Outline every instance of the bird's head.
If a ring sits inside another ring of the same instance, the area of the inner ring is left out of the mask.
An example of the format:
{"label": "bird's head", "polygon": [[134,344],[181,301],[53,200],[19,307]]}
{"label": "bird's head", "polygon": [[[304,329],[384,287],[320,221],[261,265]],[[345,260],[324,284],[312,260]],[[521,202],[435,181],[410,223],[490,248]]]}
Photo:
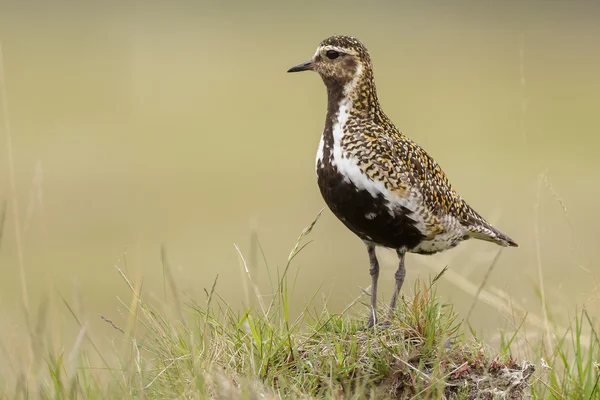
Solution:
{"label": "bird's head", "polygon": [[348,36],[333,36],[326,39],[320,43],[312,59],[308,61],[290,68],[287,72],[315,71],[321,76],[327,87],[331,88],[334,86],[348,88],[348,85],[359,81],[360,77],[371,70],[371,60],[368,52],[366,48],[358,39]]}

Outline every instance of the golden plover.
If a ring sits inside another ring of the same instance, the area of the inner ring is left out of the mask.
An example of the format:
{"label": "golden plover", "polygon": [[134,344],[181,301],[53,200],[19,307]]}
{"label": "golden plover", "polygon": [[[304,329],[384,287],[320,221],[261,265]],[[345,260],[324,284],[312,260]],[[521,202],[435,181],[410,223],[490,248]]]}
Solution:
{"label": "golden plover", "polygon": [[504,246],[518,246],[512,239],[489,224],[463,200],[453,188],[438,163],[419,146],[398,130],[384,113],[378,101],[370,56],[364,45],[355,38],[347,36],[333,36],[321,42],[311,60],[293,67],[287,72],[314,71],[319,73],[327,89],[328,100],[325,124],[316,156],[316,171],[320,190],[327,205],[340,220],[365,243],[369,256],[372,281],[371,310],[368,326],[372,328],[377,322],[376,308],[379,267],[375,251],[376,245],[395,249],[399,258],[399,266],[395,275],[395,289],[391,299],[390,312],[394,309],[405,275],[404,257],[406,253],[432,254],[454,247],[462,241],[471,238],[486,240]]}

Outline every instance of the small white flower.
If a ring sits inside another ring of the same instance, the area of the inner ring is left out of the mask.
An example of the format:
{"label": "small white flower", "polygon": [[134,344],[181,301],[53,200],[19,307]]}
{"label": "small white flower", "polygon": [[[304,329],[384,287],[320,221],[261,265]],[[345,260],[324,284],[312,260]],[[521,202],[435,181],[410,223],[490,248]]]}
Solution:
{"label": "small white flower", "polygon": [[540,361],[540,362],[542,369],[551,370],[552,368],[548,365],[544,359],[545,358],[541,358]]}

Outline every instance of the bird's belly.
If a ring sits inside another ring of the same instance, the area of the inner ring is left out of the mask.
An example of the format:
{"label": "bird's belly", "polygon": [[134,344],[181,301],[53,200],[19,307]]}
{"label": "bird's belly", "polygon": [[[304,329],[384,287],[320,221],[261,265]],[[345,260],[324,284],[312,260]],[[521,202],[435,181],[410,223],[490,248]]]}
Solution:
{"label": "bird's belly", "polygon": [[338,218],[353,232],[362,239],[386,247],[412,249],[424,240],[425,236],[422,231],[418,228],[412,211],[405,207],[397,205],[390,207],[389,202],[382,193],[374,195],[367,190],[359,188],[330,164],[326,164],[317,169],[318,182],[321,193],[327,205]]}
{"label": "bird's belly", "polygon": [[463,234],[451,232],[444,232],[437,235],[432,239],[428,240],[423,240],[414,247],[407,250],[410,252],[420,254],[432,254],[443,251],[447,250],[456,246],[462,241],[466,239],[465,235]]}

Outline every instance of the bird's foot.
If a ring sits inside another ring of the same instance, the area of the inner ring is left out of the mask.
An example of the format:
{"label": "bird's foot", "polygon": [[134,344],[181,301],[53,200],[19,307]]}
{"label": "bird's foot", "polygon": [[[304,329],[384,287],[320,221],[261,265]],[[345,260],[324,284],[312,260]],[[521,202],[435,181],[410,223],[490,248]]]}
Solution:
{"label": "bird's foot", "polygon": [[379,330],[387,329],[392,326],[389,320],[380,321],[376,320],[374,321],[372,317],[370,317],[367,323],[367,329],[372,330],[370,329]]}
{"label": "bird's foot", "polygon": [[372,329],[377,323],[377,318],[372,315],[371,315],[368,320],[367,323],[367,329]]}
{"label": "bird's foot", "polygon": [[388,320],[383,320],[385,321],[380,321],[377,325],[378,329],[380,329],[381,330],[390,328],[392,325],[390,321]]}

